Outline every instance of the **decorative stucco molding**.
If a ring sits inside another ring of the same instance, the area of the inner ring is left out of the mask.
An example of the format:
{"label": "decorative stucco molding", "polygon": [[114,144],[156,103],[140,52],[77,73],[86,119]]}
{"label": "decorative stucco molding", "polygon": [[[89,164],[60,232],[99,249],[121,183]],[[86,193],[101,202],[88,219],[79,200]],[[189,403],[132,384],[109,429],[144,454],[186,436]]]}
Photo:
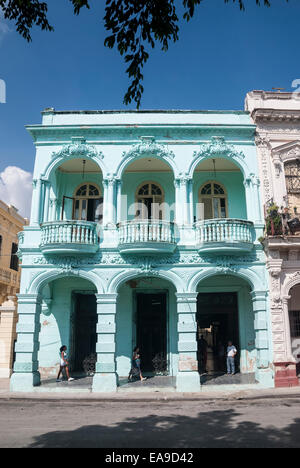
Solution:
{"label": "decorative stucco molding", "polygon": [[52,172],[62,163],[67,160],[78,159],[85,159],[94,161],[99,167],[102,172],[107,173],[103,164],[104,156],[102,152],[97,150],[93,145],[87,144],[85,139],[81,138],[73,137],[72,140],[72,144],[64,145],[60,150],[52,152],[51,156],[51,160],[46,168],[42,177],[44,181],[48,180]]}
{"label": "decorative stucco molding", "polygon": [[123,257],[118,253],[114,252],[106,252],[108,253],[98,254],[91,256],[82,258],[73,256],[59,257],[46,257],[38,256],[33,259],[33,265],[40,265],[59,266],[65,269],[76,268],[93,265],[107,265],[105,266],[131,265],[140,268],[150,264],[153,266],[172,265],[175,267],[181,265],[190,265],[211,264],[226,268],[229,266],[242,264],[243,265],[247,264],[251,265],[254,262],[260,261],[256,254],[252,254],[229,259],[227,256],[206,256],[200,257],[197,252],[186,253],[176,252],[172,255],[153,257],[150,262],[148,256],[141,256],[127,255]]}
{"label": "decorative stucco molding", "polygon": [[175,161],[175,154],[169,149],[167,145],[159,144],[155,142],[155,137],[141,137],[141,142],[132,146],[128,151],[124,151],[122,155],[122,160],[119,165],[116,174],[117,178],[121,179],[123,171],[128,164],[135,160],[140,159],[151,156],[158,159],[164,160],[173,170],[174,174],[178,173],[177,167]]}
{"label": "decorative stucco molding", "polygon": [[216,157],[221,154],[233,159],[237,158],[242,159],[246,158],[243,152],[238,152],[233,145],[230,145],[225,142],[225,138],[220,136],[215,136],[211,138],[211,142],[207,144],[201,145],[200,150],[194,152],[194,158],[198,157],[199,155],[203,155],[207,157]]}
{"label": "decorative stucco molding", "polygon": [[215,136],[211,138],[210,143],[201,145],[199,150],[193,152],[193,160],[188,171],[189,177],[193,177],[194,172],[196,168],[201,161],[205,159],[220,158],[224,158],[235,162],[245,175],[249,175],[249,171],[245,161],[245,154],[241,151],[237,151],[234,145],[226,144],[225,138],[221,136]]}
{"label": "decorative stucco molding", "polygon": [[67,145],[58,151],[52,153],[52,159],[58,158],[71,159],[75,157],[80,158],[92,159],[97,158],[103,159],[103,153],[98,151],[94,146],[85,143],[85,140],[78,140],[72,139],[72,144]]}
{"label": "decorative stucco molding", "polygon": [[165,145],[157,144],[155,141],[155,137],[141,137],[141,142],[135,145],[128,151],[123,152],[123,158],[132,156],[136,157],[145,156],[150,155],[148,154],[154,155],[160,158],[170,158],[168,157],[174,158],[175,154],[171,151]]}

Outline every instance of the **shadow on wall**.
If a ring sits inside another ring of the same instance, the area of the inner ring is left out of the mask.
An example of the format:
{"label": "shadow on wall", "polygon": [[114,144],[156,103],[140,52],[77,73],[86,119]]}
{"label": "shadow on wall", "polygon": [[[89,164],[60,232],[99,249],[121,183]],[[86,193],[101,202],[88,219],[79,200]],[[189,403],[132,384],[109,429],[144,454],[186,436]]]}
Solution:
{"label": "shadow on wall", "polygon": [[84,426],[72,431],[61,431],[51,432],[35,437],[35,442],[28,446],[31,448],[148,448],[173,448],[177,449],[192,448],[232,448],[236,447],[249,448],[277,448],[282,447],[291,448],[300,446],[300,419],[295,419],[292,424],[282,429],[278,429],[271,426],[264,428],[258,423],[242,420],[243,415],[232,409],[220,411],[212,411],[205,413],[199,413],[197,417],[177,416],[163,416],[151,415],[139,418],[130,418],[120,423],[115,423],[113,427],[105,425],[96,425]]}

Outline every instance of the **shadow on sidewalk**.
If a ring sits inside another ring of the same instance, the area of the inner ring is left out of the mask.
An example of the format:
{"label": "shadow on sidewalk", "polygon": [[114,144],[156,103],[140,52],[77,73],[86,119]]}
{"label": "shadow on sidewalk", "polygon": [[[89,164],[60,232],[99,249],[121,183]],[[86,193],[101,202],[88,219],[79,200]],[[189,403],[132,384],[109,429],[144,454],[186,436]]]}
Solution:
{"label": "shadow on sidewalk", "polygon": [[271,426],[264,428],[258,423],[247,421],[238,422],[237,418],[241,419],[242,415],[232,409],[220,411],[213,411],[200,413],[194,417],[182,416],[163,416],[151,415],[144,417],[132,417],[111,427],[104,425],[97,425],[83,426],[75,430],[67,431],[54,431],[35,437],[35,441],[28,447],[35,448],[75,448],[79,447],[86,448],[178,448],[232,448],[236,447],[251,448],[273,448],[284,447],[291,448],[300,446],[300,419],[295,419],[293,423],[281,430]]}

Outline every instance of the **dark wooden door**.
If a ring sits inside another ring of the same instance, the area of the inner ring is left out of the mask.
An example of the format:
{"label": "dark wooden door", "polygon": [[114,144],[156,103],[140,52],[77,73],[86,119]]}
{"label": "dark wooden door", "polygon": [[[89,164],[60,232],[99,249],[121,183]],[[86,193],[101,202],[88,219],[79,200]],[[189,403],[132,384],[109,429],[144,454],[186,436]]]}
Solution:
{"label": "dark wooden door", "polygon": [[167,341],[167,322],[166,299],[166,293],[153,294],[139,293],[137,295],[137,345],[140,349],[141,359],[141,367],[143,372],[153,372],[158,367],[154,363],[161,359],[164,361],[161,367],[166,369]]}
{"label": "dark wooden door", "polygon": [[96,332],[97,318],[96,299],[95,295],[77,294],[75,296],[75,328],[74,333],[75,337],[74,356],[74,371],[81,372],[83,371],[83,362],[85,358],[96,352],[96,345],[97,337]]}

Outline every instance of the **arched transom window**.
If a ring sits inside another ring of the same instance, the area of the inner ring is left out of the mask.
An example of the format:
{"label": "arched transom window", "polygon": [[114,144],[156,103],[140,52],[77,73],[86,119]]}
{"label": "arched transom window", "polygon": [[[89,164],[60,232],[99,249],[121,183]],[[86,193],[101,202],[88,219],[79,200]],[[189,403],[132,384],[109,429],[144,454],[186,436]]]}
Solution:
{"label": "arched transom window", "polygon": [[164,196],[162,188],[157,184],[152,182],[148,182],[143,184],[137,189],[136,196],[136,201],[137,205],[136,214],[136,218],[145,219],[162,219],[163,217],[162,207],[160,206],[164,201]]}
{"label": "arched transom window", "polygon": [[90,183],[85,183],[78,188],[75,192],[74,200],[73,217],[75,220],[79,220],[92,221],[102,222],[103,214],[103,199],[101,195],[100,189],[94,184]]}
{"label": "arched transom window", "polygon": [[227,196],[225,190],[220,183],[212,182],[205,183],[200,189],[199,194],[199,203],[202,203],[204,206],[204,219],[225,218],[228,216],[227,209]]}

